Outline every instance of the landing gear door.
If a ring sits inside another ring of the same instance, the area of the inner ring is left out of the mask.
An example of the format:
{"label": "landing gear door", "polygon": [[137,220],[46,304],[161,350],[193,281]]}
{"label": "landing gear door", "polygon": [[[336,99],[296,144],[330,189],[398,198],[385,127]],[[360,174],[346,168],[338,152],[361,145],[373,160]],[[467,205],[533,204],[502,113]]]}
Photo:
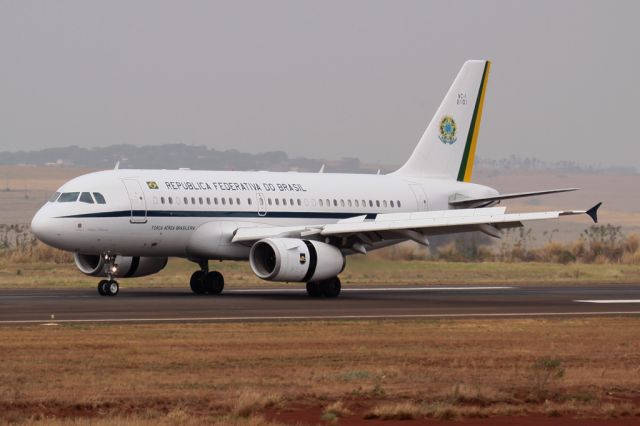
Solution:
{"label": "landing gear door", "polygon": [[414,194],[417,202],[417,211],[424,211],[428,210],[427,198],[422,185],[416,184],[410,184],[410,188]]}
{"label": "landing gear door", "polygon": [[260,192],[256,193],[258,215],[262,217],[266,216],[267,212],[266,208],[266,204],[264,195]]}
{"label": "landing gear door", "polygon": [[131,212],[130,223],[147,223],[147,211],[146,202],[142,188],[138,181],[135,179],[123,179],[123,181],[131,203]]}

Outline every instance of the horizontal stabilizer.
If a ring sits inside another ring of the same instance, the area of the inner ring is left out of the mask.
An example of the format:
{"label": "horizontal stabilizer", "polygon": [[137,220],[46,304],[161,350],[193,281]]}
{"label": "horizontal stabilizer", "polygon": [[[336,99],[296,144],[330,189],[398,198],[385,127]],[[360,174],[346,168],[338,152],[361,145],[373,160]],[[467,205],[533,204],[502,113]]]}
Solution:
{"label": "horizontal stabilizer", "polygon": [[467,208],[474,207],[480,207],[496,201],[519,198],[531,197],[543,195],[575,191],[580,188],[563,188],[561,189],[556,189],[537,191],[506,194],[500,194],[495,196],[475,198],[460,197],[458,193],[448,199],[451,206]]}

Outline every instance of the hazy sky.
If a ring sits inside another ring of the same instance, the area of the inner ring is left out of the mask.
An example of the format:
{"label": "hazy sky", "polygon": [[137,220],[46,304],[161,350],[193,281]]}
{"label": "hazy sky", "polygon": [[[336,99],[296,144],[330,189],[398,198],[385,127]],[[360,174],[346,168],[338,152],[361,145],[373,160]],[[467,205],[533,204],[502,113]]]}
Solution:
{"label": "hazy sky", "polygon": [[574,160],[591,163],[638,165],[638,125],[640,109],[640,2],[600,1],[298,1],[48,1],[0,0],[0,150],[36,149],[74,144],[87,147],[119,143],[146,144],[185,143],[252,152],[283,150],[293,155],[332,158],[355,156],[371,162],[400,163],[409,155],[465,59],[493,60],[477,154],[486,158],[499,158],[513,154],[551,160]]}

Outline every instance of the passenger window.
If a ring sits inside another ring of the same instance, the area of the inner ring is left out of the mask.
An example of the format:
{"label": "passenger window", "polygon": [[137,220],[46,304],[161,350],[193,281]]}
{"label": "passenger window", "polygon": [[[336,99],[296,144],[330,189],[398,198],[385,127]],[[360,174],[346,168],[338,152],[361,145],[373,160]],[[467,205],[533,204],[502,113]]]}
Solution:
{"label": "passenger window", "polygon": [[233,200],[230,196],[228,200],[229,200],[229,205],[233,205]]}
{"label": "passenger window", "polygon": [[390,202],[390,207],[393,208],[394,206],[394,202],[392,199]]}
{"label": "passenger window", "polygon": [[353,202],[355,203],[355,207],[359,207],[359,201],[357,199]]}
{"label": "passenger window", "polygon": [[191,197],[191,202],[192,204],[196,204],[195,197]]}
{"label": "passenger window", "polygon": [[247,198],[247,201],[248,205],[252,205],[252,200],[251,198]]}
{"label": "passenger window", "polygon": [[173,200],[172,197],[168,197],[168,200],[169,204],[173,204]]}
{"label": "passenger window", "polygon": [[330,200],[328,199],[326,199],[326,206],[329,207],[330,207]]}
{"label": "passenger window", "polygon": [[284,206],[288,205],[287,204],[287,201],[284,197],[282,200],[283,207]]}
{"label": "passenger window", "polygon": [[334,207],[337,207],[337,200],[335,199],[333,199],[333,203]]}
{"label": "passenger window", "polygon": [[57,202],[76,202],[80,194],[79,192],[70,192],[68,193],[62,193],[58,199]]}
{"label": "passenger window", "polygon": [[279,205],[279,199],[275,198],[275,204],[278,205]]}
{"label": "passenger window", "polygon": [[187,205],[188,203],[188,199],[189,198],[185,197],[183,199],[184,204]]}
{"label": "passenger window", "polygon": [[226,205],[226,199],[223,197],[221,197],[221,203],[222,205]]}
{"label": "passenger window", "polygon": [[82,192],[78,201],[90,204],[92,204],[94,203],[93,198],[92,198],[90,193],[86,192]]}
{"label": "passenger window", "polygon": [[241,198],[236,198],[236,204],[239,205],[241,204],[240,199]]}
{"label": "passenger window", "polygon": [[380,207],[380,201],[378,200],[376,200],[376,206],[379,207]]}
{"label": "passenger window", "polygon": [[366,200],[362,200],[362,207],[366,207]]}
{"label": "passenger window", "polygon": [[214,204],[217,205],[218,205],[218,201],[217,197],[214,197]]}
{"label": "passenger window", "polygon": [[206,200],[207,205],[210,205],[211,203],[210,197],[207,197]]}
{"label": "passenger window", "polygon": [[270,198],[268,198],[268,205],[270,205],[271,207],[272,203],[272,199]]}
{"label": "passenger window", "polygon": [[297,201],[297,205],[300,206],[301,206],[301,199],[298,198]]}
{"label": "passenger window", "polygon": [[263,198],[259,198],[259,203],[261,206],[264,205],[264,201]]}
{"label": "passenger window", "polygon": [[399,200],[398,199],[397,204],[398,208],[402,207],[401,206],[401,204]]}
{"label": "passenger window", "polygon": [[160,200],[161,200],[161,204],[165,204],[165,197],[161,197]]}
{"label": "passenger window", "polygon": [[340,200],[340,205],[341,207],[345,207],[345,203],[343,199]]}
{"label": "passenger window", "polygon": [[50,198],[48,201],[51,202],[55,202],[60,195],[60,192],[55,192]]}
{"label": "passenger window", "polygon": [[352,207],[352,202],[349,198],[348,202],[348,206],[351,207]]}
{"label": "passenger window", "polygon": [[203,203],[203,198],[201,197],[199,197],[199,204],[202,205]]}
{"label": "passenger window", "polygon": [[294,200],[292,199],[288,200],[290,201],[290,205],[293,206],[294,206]]}
{"label": "passenger window", "polygon": [[371,200],[369,200],[369,207],[373,207],[373,201]]}
{"label": "passenger window", "polygon": [[323,207],[323,200],[321,199],[319,199],[319,206],[322,207]]}
{"label": "passenger window", "polygon": [[383,200],[383,205],[386,209],[387,205],[387,201],[385,200]]}

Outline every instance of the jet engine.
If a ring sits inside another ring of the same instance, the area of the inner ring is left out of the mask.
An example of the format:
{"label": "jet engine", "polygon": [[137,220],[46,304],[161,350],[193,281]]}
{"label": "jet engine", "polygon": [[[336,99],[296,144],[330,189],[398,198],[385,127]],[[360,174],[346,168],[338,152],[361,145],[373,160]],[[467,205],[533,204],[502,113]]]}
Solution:
{"label": "jet engine", "polygon": [[249,259],[252,270],[259,278],[270,281],[281,281],[302,282],[317,281],[335,277],[344,270],[345,260],[343,255],[337,247],[318,241],[289,238],[266,238],[257,242],[252,246]]}
{"label": "jet engine", "polygon": [[[150,275],[160,271],[166,266],[168,258],[164,257],[145,257],[117,256],[115,262],[117,268],[113,276],[117,278],[140,277]],[[105,260],[101,255],[81,254],[76,253],[74,256],[75,264],[82,273],[92,276],[104,276],[107,272],[105,268]]]}

